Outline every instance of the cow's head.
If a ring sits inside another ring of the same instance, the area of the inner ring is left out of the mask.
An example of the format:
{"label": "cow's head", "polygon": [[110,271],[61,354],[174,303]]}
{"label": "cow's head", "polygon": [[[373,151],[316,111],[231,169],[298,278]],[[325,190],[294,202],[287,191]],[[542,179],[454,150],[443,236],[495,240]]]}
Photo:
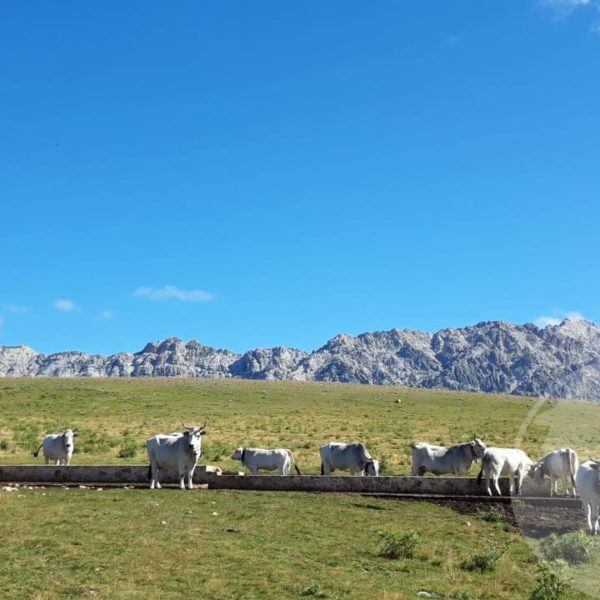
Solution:
{"label": "cow's head", "polygon": [[72,450],[74,446],[74,438],[76,435],[76,430],[66,429],[61,435],[64,447],[67,452]]}
{"label": "cow's head", "polygon": [[542,462],[538,462],[529,466],[527,474],[532,479],[540,481],[544,479],[545,471],[544,466]]}
{"label": "cow's head", "polygon": [[242,460],[243,450],[243,448],[242,447],[238,447],[233,453],[231,457],[232,460]]}
{"label": "cow's head", "polygon": [[379,468],[380,464],[378,460],[373,459],[369,459],[365,465],[365,474],[368,476],[379,477]]}
{"label": "cow's head", "polygon": [[482,458],[484,454],[486,449],[486,444],[480,439],[476,437],[470,442],[471,451],[476,461]]}
{"label": "cow's head", "polygon": [[184,428],[183,434],[184,438],[184,443],[187,450],[193,455],[196,460],[202,455],[201,447],[202,441],[202,436],[206,434],[205,425],[198,427],[194,426],[192,427],[182,424]]}

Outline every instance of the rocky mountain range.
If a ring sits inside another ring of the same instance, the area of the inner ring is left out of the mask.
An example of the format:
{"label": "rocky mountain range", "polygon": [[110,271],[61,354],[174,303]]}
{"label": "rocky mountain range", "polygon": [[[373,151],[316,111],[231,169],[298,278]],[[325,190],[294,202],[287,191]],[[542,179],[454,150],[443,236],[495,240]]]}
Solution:
{"label": "rocky mountain range", "polygon": [[139,352],[103,356],[72,351],[46,355],[38,353],[28,346],[0,347],[0,377],[44,376],[49,377],[162,377],[227,378],[337,382],[476,391],[521,395],[600,400],[600,328],[594,323],[580,319],[566,319],[561,323],[540,328],[532,324],[517,325],[501,321],[483,322],[469,327],[444,329],[434,333],[396,329],[353,336],[340,334],[318,349],[310,352],[280,347],[251,350],[243,354],[203,345],[194,340],[187,342],[174,338],[148,344]]}

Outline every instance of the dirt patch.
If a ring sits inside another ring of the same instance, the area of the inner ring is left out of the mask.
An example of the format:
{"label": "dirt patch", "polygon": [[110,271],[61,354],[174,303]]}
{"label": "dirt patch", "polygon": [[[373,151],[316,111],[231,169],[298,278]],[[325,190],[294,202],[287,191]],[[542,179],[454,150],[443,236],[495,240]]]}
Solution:
{"label": "dirt patch", "polygon": [[525,536],[535,538],[544,537],[553,533],[564,533],[583,529],[585,525],[584,514],[581,507],[575,505],[567,506],[545,505],[541,503],[531,504],[516,502],[504,502],[492,503],[488,502],[444,500],[436,499],[431,501],[436,504],[450,508],[462,514],[476,516],[488,520],[502,520],[521,531]]}

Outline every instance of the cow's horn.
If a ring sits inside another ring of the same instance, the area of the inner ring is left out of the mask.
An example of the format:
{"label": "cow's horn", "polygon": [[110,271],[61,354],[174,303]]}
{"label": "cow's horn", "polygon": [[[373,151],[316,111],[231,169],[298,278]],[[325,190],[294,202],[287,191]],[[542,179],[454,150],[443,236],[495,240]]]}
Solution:
{"label": "cow's horn", "polygon": [[182,422],[183,429],[184,428],[188,430],[190,430],[193,428],[186,425],[186,424]]}

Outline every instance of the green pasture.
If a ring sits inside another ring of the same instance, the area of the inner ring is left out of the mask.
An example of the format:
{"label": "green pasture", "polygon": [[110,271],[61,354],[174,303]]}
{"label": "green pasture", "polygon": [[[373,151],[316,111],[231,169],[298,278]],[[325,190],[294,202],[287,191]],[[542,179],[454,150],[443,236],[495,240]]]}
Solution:
{"label": "green pasture", "polygon": [[[525,597],[534,582],[537,558],[517,531],[508,526],[458,514],[448,509],[424,503],[369,499],[358,496],[291,493],[227,492],[163,490],[64,490],[59,488],[0,494],[0,520],[4,533],[0,551],[0,591],[2,599],[105,598],[155,599],[193,597],[224,600],[229,599],[297,598],[400,599],[416,598],[419,591],[427,591],[443,598],[515,599]],[[391,559],[378,556],[378,532],[382,530],[398,533],[415,530],[420,538],[412,559]],[[460,565],[473,554],[488,552],[491,547],[505,549],[493,573],[465,571]]]}
{"label": "green pasture", "polygon": [[[0,599],[108,598],[141,599],[197,597],[220,600],[237,599],[334,598],[390,600],[417,598],[421,590],[447,600],[528,599],[536,581],[539,556],[533,544],[500,518],[462,514],[428,503],[364,498],[359,495],[160,490],[21,489],[16,492],[0,491]],[[203,461],[229,469],[240,468],[228,458],[236,445],[292,448],[305,473],[319,472],[318,446],[330,440],[364,441],[374,456],[383,460],[383,474],[407,473],[410,469],[410,443],[419,440],[445,444],[466,440],[476,433],[492,445],[519,445],[533,456],[569,444],[583,456],[600,454],[599,405],[491,395],[330,384],[223,380],[0,379],[0,463],[36,463],[31,454],[46,433],[68,426],[79,430],[73,463],[146,463],[144,441],[153,433],[177,430],[181,423],[207,423]],[[419,538],[412,557],[386,558],[381,553],[381,531],[390,539],[414,532]],[[570,570],[569,574],[596,572],[598,561]],[[491,570],[473,570],[468,565],[488,564],[494,556]],[[559,598],[581,600],[585,597],[574,592]]]}
{"label": "green pasture", "polygon": [[383,461],[383,474],[404,474],[410,472],[410,445],[415,441],[448,444],[463,441],[477,434],[490,445],[520,446],[533,457],[553,448],[572,445],[583,457],[600,452],[600,404],[547,401],[519,397],[368,386],[310,383],[221,380],[137,379],[0,379],[0,463],[35,463],[31,454],[46,433],[66,426],[79,430],[73,463],[142,463],[146,461],[145,440],[154,433],[176,431],[182,423],[207,423],[203,460],[230,470],[240,466],[229,459],[235,446],[290,447],[304,473],[319,473],[318,445],[331,440],[364,442],[375,457]]}

